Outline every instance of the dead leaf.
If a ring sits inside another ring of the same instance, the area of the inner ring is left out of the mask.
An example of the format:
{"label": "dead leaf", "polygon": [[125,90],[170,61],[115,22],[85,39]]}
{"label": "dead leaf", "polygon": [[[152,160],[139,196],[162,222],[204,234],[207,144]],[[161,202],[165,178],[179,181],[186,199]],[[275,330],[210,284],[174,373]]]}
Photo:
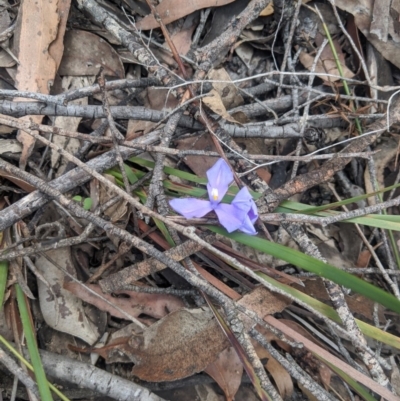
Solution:
{"label": "dead leaf", "polygon": [[[346,295],[345,298],[348,305],[352,313],[358,314],[372,321],[373,321],[373,316],[374,302],[363,296],[359,294],[355,294],[350,296]],[[303,282],[304,286],[300,286],[296,284],[293,285],[295,288],[318,300],[322,302],[330,302],[330,299],[321,278],[316,278],[314,279],[308,279]],[[379,312],[380,320],[384,321],[383,309],[380,305]]]}
{"label": "dead leaf", "polygon": [[[93,211],[97,209],[97,207],[102,205],[109,201],[109,200],[117,195],[107,187],[107,186],[95,179],[90,182],[90,196],[92,200],[92,206],[91,208]],[[109,217],[110,221],[114,223],[122,220],[127,214],[128,210],[127,201],[122,199],[115,204],[104,211],[104,214]],[[116,182],[115,177],[108,174],[104,174],[105,178],[107,178],[111,183],[115,184]]]}
{"label": "dead leaf", "polygon": [[[256,341],[253,340],[252,342],[258,357],[261,359],[267,359],[267,363],[265,364],[265,368],[269,371],[273,378],[278,388],[279,393],[284,399],[288,398],[292,395],[294,388],[292,379],[288,372],[282,366],[269,352]],[[267,332],[265,329],[261,328],[262,334],[266,337],[267,341],[278,340],[271,332]],[[259,326],[256,328],[259,329]]]}
{"label": "dead leaf", "polygon": [[[175,0],[165,0],[155,8],[161,18],[164,24],[168,24],[203,8],[216,7],[222,6],[233,2],[235,0],[202,0],[180,1],[178,7]],[[159,28],[159,24],[151,13],[135,24],[138,30],[145,30]]]}
{"label": "dead leaf", "polygon": [[335,0],[335,5],[339,8],[353,15],[356,25],[370,43],[389,61],[393,63],[396,67],[400,68],[400,39],[398,25],[400,10],[396,1],[392,2],[388,24],[388,32],[389,34],[386,41],[380,39],[374,34],[369,33],[372,21],[372,17],[374,1],[372,0]]}
{"label": "dead leaf", "polygon": [[142,336],[135,336],[130,339],[131,357],[135,364],[132,373],[143,380],[155,382],[177,380],[194,374],[203,371],[229,343],[212,314],[209,310],[197,309],[191,310],[184,308],[168,315],[145,330]]}
{"label": "dead leaf", "polygon": [[119,291],[115,294],[122,297],[115,297],[107,293],[103,293],[99,285],[93,284],[86,284],[84,286],[75,282],[66,282],[63,287],[82,300],[95,306],[102,311],[108,312],[113,316],[118,318],[125,319],[125,315],[86,289],[86,287],[96,292],[116,306],[125,311],[132,316],[137,317],[142,314],[150,316],[154,318],[159,319],[170,313],[183,308],[184,304],[181,299],[175,296],[167,294],[158,294],[144,293],[129,291]]}
{"label": "dead leaf", "polygon": [[[369,264],[371,257],[372,256],[370,251],[368,250],[364,250],[359,253],[358,258],[356,262],[356,266],[361,268],[365,268],[369,266]],[[359,271],[362,272],[362,270]]]}
{"label": "dead leaf", "polygon": [[191,47],[192,41],[192,36],[195,29],[197,25],[199,18],[199,13],[192,13],[186,18],[181,30],[171,35],[171,39],[175,47],[178,54],[185,55],[187,54]]}
{"label": "dead leaf", "polygon": [[[55,0],[51,2],[34,2],[27,0],[22,0],[19,11],[14,38],[15,53],[19,61],[15,80],[17,89],[48,94],[53,83],[57,69],[61,60],[63,45],[63,40],[70,2],[66,0]],[[35,141],[29,134],[20,130],[16,138],[23,144],[23,148],[20,160],[20,168],[25,169],[26,163],[34,147]],[[25,120],[31,120],[36,123],[41,123],[43,116],[30,117],[26,115]]]}
{"label": "dead leaf", "polygon": [[[66,247],[60,249],[49,251],[45,253],[50,260],[43,256],[39,256],[36,262],[36,267],[43,275],[51,287],[52,293],[39,279],[38,281],[39,299],[41,311],[44,319],[48,325],[54,329],[80,338],[89,344],[95,343],[100,335],[99,329],[95,323],[89,319],[81,300],[66,290],[61,287],[66,280],[71,280],[56,266],[59,265],[76,278],[76,273],[71,258],[70,248]],[[53,298],[52,292],[54,293],[58,299]],[[95,316],[99,316],[98,309]],[[49,261],[53,260],[56,264]]]}
{"label": "dead leaf", "polygon": [[22,149],[22,147],[20,143],[16,140],[12,139],[0,139],[0,154],[9,153],[20,153]]}
{"label": "dead leaf", "polygon": [[62,76],[68,75],[79,76],[87,75],[94,76],[98,74],[100,67],[103,67],[105,75],[124,79],[125,73],[123,65],[117,52],[102,38],[90,32],[78,30],[71,30],[65,36],[65,50],[58,73]]}
{"label": "dead leaf", "polygon": [[238,302],[241,305],[254,312],[262,319],[266,316],[272,314],[278,313],[283,311],[287,306],[291,304],[291,300],[279,294],[273,293],[264,286],[257,286],[254,290],[247,294],[242,297]]}
{"label": "dead leaf", "polygon": [[[215,146],[210,136],[211,135],[207,133],[200,136],[190,137],[177,140],[177,149],[182,150],[197,150],[212,151],[216,151]],[[187,165],[197,176],[202,177],[206,177],[206,171],[212,167],[215,163],[216,159],[215,157],[203,156],[185,156],[184,160]]]}
{"label": "dead leaf", "polygon": [[[0,51],[0,67],[8,68],[14,66],[16,63],[16,58],[13,54],[9,47],[9,39],[7,39],[0,43],[1,48]],[[0,12],[0,32],[4,32],[10,26],[11,22],[10,15],[7,8],[2,5]]]}
{"label": "dead leaf", "polygon": [[225,107],[221,97],[218,92],[214,89],[213,89],[209,92],[209,96],[202,98],[202,102],[208,106],[211,110],[226,120],[233,123],[240,124],[240,123],[233,118],[227,111]]}
{"label": "dead leaf", "polygon": [[262,10],[260,14],[260,16],[268,16],[273,14],[274,13],[274,9],[273,2],[270,2],[267,7]]}
{"label": "dead leaf", "polygon": [[232,346],[220,353],[215,361],[208,365],[204,371],[213,378],[224,392],[227,401],[233,401],[240,385],[243,372],[243,366],[236,352]]}
{"label": "dead leaf", "polygon": [[[329,44],[324,47],[322,52],[314,70],[318,77],[319,77],[326,82],[335,82],[341,80],[340,74],[337,68],[336,62],[333,54]],[[344,78],[352,78],[355,74],[346,66],[343,52],[337,39],[333,39],[333,41],[338,57],[340,63],[342,68]],[[305,52],[301,52],[299,58],[304,67],[311,71],[313,65],[315,60],[315,57]],[[319,33],[317,33],[316,38],[316,42],[319,47],[323,40],[323,36]],[[338,76],[336,77],[329,77],[322,74],[330,74]]]}
{"label": "dead leaf", "polygon": [[34,191],[37,189],[36,188],[27,182],[17,177],[13,176],[9,173],[0,169],[0,176],[1,176],[12,182],[19,187],[29,193]]}
{"label": "dead leaf", "polygon": [[229,83],[231,80],[230,76],[224,68],[212,69],[208,75],[208,79],[215,81],[225,81],[223,82],[213,82],[212,84],[213,88],[217,91],[221,98],[223,104],[227,111],[243,104],[244,100],[240,93],[238,89],[233,83]]}

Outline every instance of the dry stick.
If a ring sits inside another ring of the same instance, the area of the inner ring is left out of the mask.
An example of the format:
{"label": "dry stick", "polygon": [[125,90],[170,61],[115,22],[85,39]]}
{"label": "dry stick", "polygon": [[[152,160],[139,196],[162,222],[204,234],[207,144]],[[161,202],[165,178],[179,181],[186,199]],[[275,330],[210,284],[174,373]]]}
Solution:
{"label": "dry stick", "polygon": [[[376,358],[372,358],[357,347],[358,341],[366,345],[366,340],[359,328],[346,302],[343,291],[340,286],[325,279],[323,281],[326,289],[333,304],[346,328],[358,338],[357,342],[353,343],[357,353],[365,363],[374,379],[384,386],[390,386],[389,381],[382,368]],[[298,225],[294,225],[283,221],[282,226],[290,233],[292,238],[298,243],[302,251],[319,259],[325,262],[326,261],[319,252],[318,249],[311,240],[309,240],[304,230]],[[318,53],[318,58],[321,54],[323,49],[326,45],[326,40]],[[305,109],[305,119],[307,118],[309,105]],[[314,76],[310,75],[309,82],[310,87]],[[302,125],[301,132],[304,132],[305,124],[305,120]],[[301,1],[299,1],[296,11],[298,12]],[[292,173],[292,180],[295,176],[295,170]],[[295,168],[298,168],[298,162],[295,162]],[[317,60],[313,65],[315,70]],[[300,151],[300,147],[298,146],[296,150]],[[300,145],[302,140],[299,140],[298,145]]]}
{"label": "dry stick", "polygon": [[[359,224],[355,224],[355,227],[358,233],[365,245],[368,249],[374,259],[376,264],[382,275],[391,288],[393,293],[397,299],[400,299],[400,295],[398,287],[393,281],[382,264],[376,253],[374,249],[360,228]],[[338,201],[343,201],[339,195],[336,191],[332,184],[328,183],[328,185],[334,195]],[[343,210],[348,213],[348,209],[346,205],[342,205]]]}
{"label": "dry stick", "polygon": [[164,399],[158,396],[147,389],[137,384],[130,380],[127,380],[85,363],[71,359],[61,355],[42,350],[39,350],[40,355],[46,374],[53,377],[72,383],[82,388],[87,388],[97,393],[99,393],[116,400],[123,401],[164,401]]}
{"label": "dry stick", "polygon": [[[10,164],[0,160],[0,167],[14,175],[27,181],[52,198],[62,199],[69,208],[77,215],[87,219],[97,225],[101,223],[101,227],[112,234],[117,236],[124,240],[134,241],[131,244],[141,250],[143,245],[145,252],[154,257],[171,268],[194,286],[207,293],[222,303],[227,299],[212,287],[209,294],[207,291],[209,284],[185,269],[180,265],[168,258],[149,244],[114,226],[110,223],[96,217],[65,197],[58,191],[51,188],[48,184]],[[276,288],[261,278],[250,269],[245,266],[234,258],[229,256],[215,248],[208,243],[197,236],[193,227],[183,228],[178,225],[169,223],[173,228],[202,245],[204,247],[234,266],[265,286],[270,290],[288,297],[323,320],[332,324],[339,333],[346,337],[351,337],[351,333],[348,332],[332,322],[322,314],[312,308],[306,303],[292,297],[287,293]],[[258,316],[254,313],[241,307],[240,305],[236,305],[236,308],[260,324]],[[146,210],[146,214],[155,217],[168,224],[167,219],[150,210]],[[132,198],[128,200],[144,211],[145,207]],[[374,355],[373,351],[363,344],[359,346],[372,355]],[[129,197],[123,190],[120,196]],[[118,193],[119,188],[115,186]]]}
{"label": "dry stick", "polygon": [[[386,230],[380,229],[380,234],[383,245],[384,254],[385,254],[388,264],[391,269],[398,267],[394,260],[391,248],[389,244],[388,236]],[[375,192],[379,191],[378,181],[377,179],[374,158],[369,158],[367,166],[368,166],[372,186]],[[389,279],[388,283],[390,287],[395,289],[394,294],[399,298],[399,292],[397,279],[395,276],[391,280],[388,276],[384,278]],[[378,203],[382,200],[379,194],[375,194],[375,201]],[[397,247],[397,244],[393,245]],[[382,212],[379,213],[382,214]]]}
{"label": "dry stick", "polygon": [[[38,191],[34,191],[20,200],[14,203],[10,206],[2,210],[0,217],[0,231],[4,231],[4,229],[12,225],[21,219],[30,214],[47,203],[50,200],[44,195]],[[54,180],[49,183],[50,186],[56,188],[62,192],[66,192],[88,181],[92,176],[80,168],[75,169]],[[116,165],[116,156],[115,151],[110,151],[89,161],[86,165],[93,171],[102,172]],[[140,137],[130,142],[133,144],[151,144],[158,141],[159,132],[152,132],[143,137]],[[122,147],[121,152],[124,159],[141,153],[141,151],[129,148]],[[5,124],[13,126],[16,119],[11,123],[8,119],[4,119]],[[21,129],[27,129],[23,127]]]}
{"label": "dry stick", "polygon": [[[365,351],[364,347],[361,348],[360,345],[367,346],[367,342],[347,304],[343,291],[339,285],[323,278],[324,285],[329,295],[330,299],[342,322],[348,332],[352,335],[351,340],[357,354],[364,362],[374,380],[383,386],[391,390],[391,385],[379,362],[376,357]],[[301,248],[303,252],[326,263],[326,259],[321,255],[316,245],[309,239],[304,230],[300,225],[294,225],[286,223],[281,223]]]}
{"label": "dry stick", "polygon": [[30,377],[28,373],[21,368],[8,354],[4,352],[2,348],[0,348],[0,361],[12,374],[18,378],[18,380],[22,382],[26,387],[28,389],[39,399],[39,393],[36,382]]}
{"label": "dry stick", "polygon": [[[95,84],[94,85],[68,91],[56,96],[27,91],[10,90],[0,89],[0,98],[13,98],[18,97],[32,99],[48,104],[63,105],[70,101],[90,96],[99,93],[100,89],[99,85]],[[151,86],[156,86],[160,85],[160,81],[154,77],[147,78],[143,78],[136,80],[128,79],[124,79],[112,81],[106,83],[106,91],[110,90],[134,88],[145,88]]]}
{"label": "dry stick", "polygon": [[260,380],[260,384],[263,389],[267,391],[272,400],[276,401],[283,400],[279,394],[271,382],[269,378],[265,373],[264,367],[260,361],[248,334],[243,323],[239,317],[237,310],[230,308],[226,305],[224,305],[224,310],[232,331],[239,342],[242,346],[250,362],[254,369],[255,373]]}
{"label": "dry stick", "polygon": [[[45,144],[57,150],[65,158],[75,163],[94,177],[107,186],[142,212],[152,217],[159,219],[177,231],[191,239],[194,240],[229,264],[230,264],[262,284],[272,291],[286,296],[305,308],[311,311],[323,320],[333,324],[331,321],[322,314],[312,308],[306,303],[292,297],[286,292],[275,287],[257,275],[257,274],[234,258],[217,249],[196,235],[194,227],[189,227],[185,228],[172,222],[167,218],[147,208],[116,185],[112,183],[100,174],[71,155],[66,151],[58,146],[41,137],[34,132],[28,132],[33,136]],[[4,169],[20,178],[24,179],[36,187],[37,182],[42,183],[42,181],[28,173],[22,171],[16,167],[6,162],[2,161],[0,166],[4,165]],[[353,340],[352,334],[335,324],[335,329],[344,336],[350,336]],[[162,253],[156,251],[158,256],[148,253],[170,267],[171,267],[165,260]],[[372,355],[375,353],[364,344],[358,344],[361,348]],[[57,197],[62,194],[51,187],[46,183],[46,191],[56,191]],[[107,231],[112,224],[108,222],[105,231]],[[118,233],[126,231],[115,228]],[[79,205],[69,205],[72,207]],[[49,192],[41,191],[47,194]],[[149,244],[144,243],[152,248]],[[177,265],[182,268],[180,264]],[[186,278],[184,274],[182,277]]]}
{"label": "dry stick", "polygon": [[[349,158],[335,158],[326,162],[318,169],[308,173],[299,176],[289,181],[273,192],[268,193],[264,198],[267,206],[259,211],[262,213],[270,212],[276,208],[280,202],[287,199],[296,194],[304,191],[314,186],[331,179],[336,172],[341,170],[352,160]],[[350,153],[362,151],[370,145],[388,128],[385,118],[377,121],[370,126],[370,130],[374,134],[361,136],[353,141],[343,149],[340,153]],[[396,105],[392,114],[390,125],[400,120],[400,101],[396,100]]]}
{"label": "dry stick", "polygon": [[[302,0],[298,0],[294,12],[290,29],[288,36],[288,38],[285,44],[286,47],[281,67],[281,71],[285,71],[287,61],[289,56],[289,52],[291,51],[291,44],[297,24],[297,18],[302,4]],[[278,98],[281,94],[282,87],[283,81],[283,75],[281,75],[277,94]]]}
{"label": "dry stick", "polygon": [[[188,79],[187,73],[185,68],[173,42],[171,39],[167,29],[164,24],[161,18],[152,4],[150,0],[146,0],[146,1],[150,8],[154,17],[160,26],[165,38],[168,45],[172,51],[175,61],[176,61],[184,79]],[[229,163],[227,159],[220,143],[216,137],[212,135],[212,140],[217,151],[220,155],[227,163],[231,169],[236,183],[241,187],[241,182],[236,173],[236,172]],[[211,125],[211,122],[207,115],[200,109],[200,119],[207,126]],[[158,168],[159,160],[162,164],[166,156],[162,155],[158,155],[158,158],[156,162],[156,169],[162,171],[162,165]],[[156,190],[162,188],[159,182],[157,185],[156,183],[150,188],[153,192]],[[194,91],[191,85],[189,85],[188,88],[191,98],[195,97]],[[149,197],[146,203],[146,207],[150,205],[155,201]],[[171,236],[178,238],[178,237],[171,232]],[[156,181],[161,179],[157,176]],[[165,144],[161,144],[168,146],[169,142]],[[193,267],[193,273],[195,270]],[[198,104],[198,101],[195,102]],[[154,194],[151,195],[154,197]],[[187,262],[188,261],[190,263],[188,258]]]}
{"label": "dry stick", "polygon": [[110,107],[107,95],[105,89],[105,81],[104,70],[101,70],[98,80],[99,85],[102,92],[102,98],[104,111],[106,115],[108,124],[110,129],[114,148],[116,152],[117,160],[122,176],[126,191],[130,186],[124,166],[123,158],[122,158],[119,146],[119,142],[123,141],[124,137],[119,131],[113,119],[110,111]]}
{"label": "dry stick", "polygon": [[[366,345],[366,341],[359,329],[344,299],[344,295],[339,286],[328,281],[324,280],[325,285],[337,311],[348,332],[352,334],[352,342],[358,354],[362,359],[368,368],[371,374],[377,382],[384,386],[390,387],[390,383],[378,361],[364,350],[360,345]],[[339,159],[326,162],[319,170],[304,175],[291,180],[280,189],[284,188],[285,198],[289,192],[302,192],[306,189],[315,185],[317,180],[319,182],[325,181],[331,177],[337,171],[341,170],[351,159]],[[283,223],[286,230],[289,231],[304,252],[321,260],[324,260],[320,254],[318,249],[298,227]],[[379,136],[379,132],[374,135],[361,137],[346,147],[343,151],[359,151],[365,148],[374,140]],[[398,100],[390,122],[392,124],[394,120],[399,119]],[[378,130],[382,131],[386,124],[379,121],[373,125],[373,131]],[[268,198],[272,195],[267,193],[266,200],[268,206]],[[272,196],[275,197],[278,189]],[[314,179],[309,180],[310,176]]]}
{"label": "dry stick", "polygon": [[[303,136],[308,118],[309,110],[311,104],[310,101],[310,96],[311,92],[308,90],[306,102],[304,109],[303,116],[301,119],[301,125],[300,132],[301,136]],[[318,62],[323,51],[329,40],[325,39],[321,45],[316,55],[311,68],[311,72],[314,73]],[[293,166],[291,176],[291,180],[297,175],[297,171],[300,163],[296,161]],[[301,149],[302,145],[302,141],[303,140],[299,139],[296,150],[296,156],[299,156]],[[307,88],[311,88],[315,77],[315,74],[309,76]]]}
{"label": "dry stick", "polygon": [[307,374],[303,371],[298,370],[285,358],[266,340],[264,336],[259,333],[256,329],[252,328],[249,332],[249,335],[262,345],[271,355],[274,358],[287,370],[290,375],[306,388],[314,395],[317,400],[322,401],[332,401],[336,400],[314,380]]}
{"label": "dry stick", "polygon": [[[0,113],[7,115],[11,115],[15,117],[21,117],[27,115],[67,116],[88,118],[93,119],[106,118],[107,116],[102,105],[89,105],[85,106],[73,105],[55,105],[53,104],[45,105],[35,102],[14,102],[5,100],[0,103]],[[110,106],[110,113],[114,119],[138,119],[160,123],[165,117],[165,113],[161,111],[149,109],[141,106]],[[204,127],[189,116],[182,116],[182,120],[178,123],[181,127],[199,130]]]}
{"label": "dry stick", "polygon": [[[149,255],[154,257],[169,267],[192,285],[218,301],[228,310],[235,310],[235,303],[226,296],[222,294],[200,276],[197,276],[172,259],[168,257],[153,246],[147,243],[143,240],[115,226],[111,223],[85,210],[72,200],[68,199],[58,191],[52,188],[45,182],[30,174],[25,172],[14,166],[0,159],[0,168],[30,183],[48,196],[55,199],[64,207],[77,216],[85,219],[100,227],[109,234],[117,236],[132,246]],[[269,380],[259,360],[252,360],[255,368],[259,373],[261,383],[268,383]],[[239,336],[238,340],[245,349],[249,350],[253,349],[251,343],[248,343],[246,336]],[[183,234],[196,237],[192,228],[184,228]],[[131,203],[140,205],[140,209],[146,209],[135,200],[128,196]],[[123,191],[119,191],[124,198],[128,195]],[[148,214],[157,215],[157,214],[148,209]],[[276,394],[274,399],[281,400],[280,396]],[[161,215],[157,216],[162,220],[164,219]]]}

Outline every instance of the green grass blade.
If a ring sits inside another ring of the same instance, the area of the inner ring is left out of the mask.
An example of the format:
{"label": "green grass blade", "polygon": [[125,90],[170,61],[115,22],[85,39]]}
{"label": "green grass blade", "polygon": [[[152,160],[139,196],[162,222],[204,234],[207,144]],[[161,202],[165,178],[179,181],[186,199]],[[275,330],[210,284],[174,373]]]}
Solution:
{"label": "green grass blade", "polygon": [[365,388],[364,386],[360,384],[343,371],[314,352],[312,352],[314,356],[323,362],[348,384],[353,390],[365,400],[368,401],[376,401],[376,398],[371,395]]}
{"label": "green grass blade", "polygon": [[29,315],[25,296],[19,284],[16,284],[15,287],[18,305],[23,328],[27,344],[28,349],[34,370],[35,375],[40,395],[42,401],[51,401],[53,400],[40,357],[36,343],[34,334]]}
{"label": "green grass blade", "polygon": [[[33,367],[23,356],[19,354],[5,338],[1,335],[0,336],[0,341],[7,349],[31,371],[34,372],[34,368]],[[61,400],[66,401],[71,401],[64,394],[53,385],[49,382],[48,383],[48,384],[50,388]]]}
{"label": "green grass blade", "polygon": [[[306,304],[326,317],[338,323],[341,323],[340,317],[333,308],[314,298],[299,290],[286,284],[280,282],[271,277],[270,277],[263,273],[257,272],[256,274],[263,280],[281,291],[298,300]],[[357,324],[362,332],[369,337],[393,347],[400,350],[400,338],[394,335],[373,326],[358,319],[356,319]]]}
{"label": "green grass blade", "polygon": [[8,262],[6,261],[1,261],[0,264],[0,309],[2,308],[5,296],[6,288],[8,273]]}
{"label": "green grass blade", "polygon": [[400,314],[400,301],[390,294],[357,277],[328,264],[304,254],[296,250],[269,241],[264,239],[239,233],[234,233],[230,234],[220,227],[208,226],[210,230],[257,250],[282,260],[327,279],[361,294],[395,312]]}

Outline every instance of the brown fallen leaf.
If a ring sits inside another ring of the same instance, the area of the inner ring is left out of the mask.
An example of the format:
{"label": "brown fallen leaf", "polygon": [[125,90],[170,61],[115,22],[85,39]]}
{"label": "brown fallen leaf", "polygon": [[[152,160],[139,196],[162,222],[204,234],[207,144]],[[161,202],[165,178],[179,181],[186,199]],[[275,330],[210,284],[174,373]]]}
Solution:
{"label": "brown fallen leaf", "polygon": [[183,308],[184,304],[182,300],[175,296],[167,294],[153,294],[128,291],[120,291],[115,295],[124,295],[124,298],[117,298],[109,294],[103,293],[99,285],[93,284],[85,284],[85,286],[75,282],[66,282],[63,287],[82,300],[95,306],[99,309],[108,312],[115,317],[123,319],[127,317],[121,313],[121,312],[90,292],[84,287],[87,287],[99,294],[104,298],[111,302],[116,306],[135,317],[144,314],[159,319],[173,312]]}
{"label": "brown fallen leaf", "polygon": [[171,39],[179,55],[186,55],[190,49],[192,44],[192,36],[195,29],[198,23],[199,19],[199,12],[197,13],[193,13],[186,18],[181,30],[171,35]]}
{"label": "brown fallen leaf", "polygon": [[96,76],[99,72],[100,67],[103,67],[105,75],[124,79],[125,71],[119,55],[112,46],[99,36],[92,33],[80,30],[71,30],[65,36],[65,49],[59,70],[60,76]]}
{"label": "brown fallen leaf", "polygon": [[[339,71],[337,67],[333,53],[329,45],[326,45],[323,50],[317,63],[314,71],[320,78],[326,82],[335,82],[341,79]],[[343,52],[337,39],[333,39],[333,41],[343,73],[344,78],[352,78],[355,74],[346,66]],[[315,57],[305,52],[301,52],[299,58],[304,67],[311,71],[313,65],[315,60]],[[316,34],[316,43],[319,47],[323,41],[323,36],[319,33]],[[336,75],[336,77],[327,76],[323,74],[329,74]]]}
{"label": "brown fallen leaf", "polygon": [[[178,7],[176,0],[165,0],[155,8],[161,18],[164,24],[168,24],[203,8],[216,7],[222,6],[233,2],[235,0],[202,0],[180,1]],[[146,30],[159,28],[159,24],[151,13],[135,24],[137,29]]]}
{"label": "brown fallen leaf", "polygon": [[209,92],[209,96],[204,97],[201,101],[205,104],[214,112],[226,120],[232,123],[241,124],[233,118],[227,111],[225,107],[221,97],[218,92],[214,89],[213,89]]}
{"label": "brown fallen leaf", "polygon": [[168,315],[145,330],[142,335],[131,337],[129,342],[131,347],[131,360],[136,363],[131,373],[143,380],[155,382],[175,380],[186,377],[202,371],[227,347],[229,343],[212,314],[209,310],[184,308]]}
{"label": "brown fallen leaf", "polygon": [[[93,202],[91,208],[93,211],[97,209],[97,207],[105,204],[112,198],[117,195],[112,191],[105,185],[97,180],[98,179],[93,179],[90,183],[90,196]],[[127,201],[122,199],[118,202],[104,211],[104,213],[113,223],[121,221],[127,215],[128,211]],[[104,174],[105,178],[107,178],[111,183],[115,184],[116,182],[115,177],[108,174]]]}
{"label": "brown fallen leaf", "polygon": [[[238,302],[241,305],[254,312],[262,319],[266,316],[272,314],[278,313],[283,311],[287,306],[291,304],[291,300],[279,294],[272,293],[272,292],[263,286],[258,286],[252,291],[241,298]],[[242,317],[247,320],[249,318]]]}
{"label": "brown fallen leaf", "polygon": [[266,359],[268,360],[265,366],[267,370],[272,376],[277,387],[279,392],[283,399],[290,398],[293,393],[294,389],[292,378],[283,366],[264,348],[258,343],[253,343],[257,354],[260,359]]}
{"label": "brown fallen leaf", "polygon": [[27,182],[17,177],[13,176],[9,173],[5,171],[0,169],[0,176],[3,177],[12,182],[19,187],[29,193],[34,191],[37,189],[36,188]]}
{"label": "brown fallen leaf", "polygon": [[[41,280],[38,280],[38,287],[40,307],[43,317],[47,324],[54,329],[80,338],[89,344],[95,343],[100,336],[99,322],[94,323],[86,312],[94,307],[84,308],[82,301],[62,287],[64,280],[69,279],[57,266],[60,266],[76,278],[76,272],[71,259],[71,252],[69,247],[56,250],[52,250],[45,253],[47,257],[40,255],[36,262],[36,267],[42,274],[51,287],[51,291]],[[96,318],[100,319],[101,313],[96,309]]]}
{"label": "brown fallen leaf", "polygon": [[[63,39],[71,0],[55,0],[51,2],[34,2],[27,0],[22,0],[20,7],[14,37],[14,51],[19,61],[15,80],[16,86],[19,90],[38,92],[48,94],[53,83],[55,75],[60,63],[63,50]],[[35,141],[28,133],[20,130],[16,138],[23,144],[23,148],[20,160],[20,168],[25,169],[27,161],[34,147]],[[42,122],[42,116],[24,117],[24,119],[38,123]]]}
{"label": "brown fallen leaf", "polygon": [[400,4],[398,0],[394,0],[391,2],[390,13],[388,20],[387,40],[381,40],[374,32],[370,32],[373,15],[373,7],[375,2],[372,0],[335,0],[335,6],[353,15],[356,26],[363,34],[369,43],[370,42],[382,55],[382,56],[399,68],[400,68],[400,43],[399,26]]}
{"label": "brown fallen leaf", "polygon": [[208,365],[204,371],[213,378],[224,392],[227,401],[233,401],[240,385],[243,372],[243,366],[236,352],[232,346],[220,353],[215,361]]}

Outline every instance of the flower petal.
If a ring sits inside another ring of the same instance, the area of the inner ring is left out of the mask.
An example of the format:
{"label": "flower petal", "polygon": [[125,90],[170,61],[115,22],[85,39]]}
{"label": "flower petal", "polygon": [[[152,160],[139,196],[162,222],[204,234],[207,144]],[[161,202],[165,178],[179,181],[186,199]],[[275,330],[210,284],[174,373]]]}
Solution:
{"label": "flower petal", "polygon": [[229,185],[233,180],[233,175],[230,166],[226,163],[224,159],[220,158],[207,172],[208,183],[207,187],[210,200],[212,203],[217,204],[222,200],[228,189]]}
{"label": "flower petal", "polygon": [[171,208],[188,219],[193,218],[198,218],[202,217],[208,213],[213,210],[213,208],[210,202],[205,200],[201,200],[192,198],[184,198],[182,199],[172,199],[169,203]]}
{"label": "flower petal", "polygon": [[257,233],[257,232],[254,227],[252,222],[248,215],[246,215],[242,225],[238,229],[243,232],[250,235],[256,235]]}
{"label": "flower petal", "polygon": [[233,200],[232,205],[247,213],[248,217],[249,217],[251,222],[254,223],[258,218],[258,213],[257,208],[253,199],[247,188],[248,187],[243,187],[237,194]]}
{"label": "flower petal", "polygon": [[243,225],[244,221],[247,217],[246,213],[232,205],[220,203],[214,210],[218,217],[220,224],[230,233],[241,227]]}

